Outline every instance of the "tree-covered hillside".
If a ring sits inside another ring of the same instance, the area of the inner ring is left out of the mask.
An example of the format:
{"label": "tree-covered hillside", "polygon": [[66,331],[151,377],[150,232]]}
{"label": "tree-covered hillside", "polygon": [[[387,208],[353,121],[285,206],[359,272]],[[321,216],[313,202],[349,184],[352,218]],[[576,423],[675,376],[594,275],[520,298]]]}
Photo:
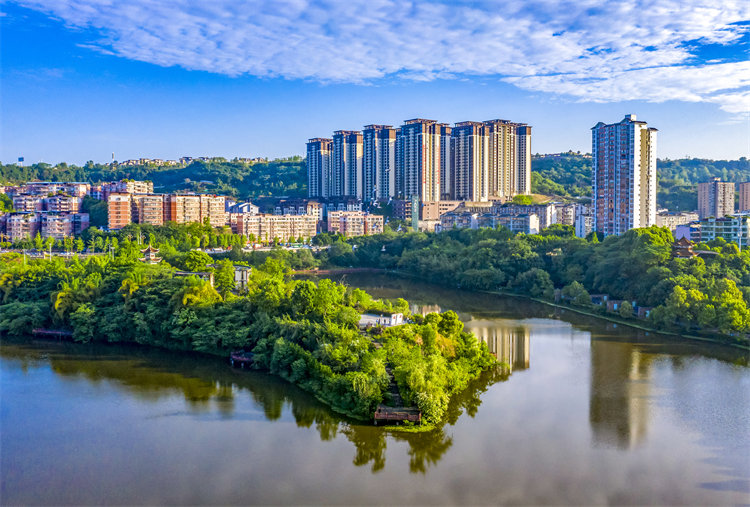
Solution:
{"label": "tree-covered hillside", "polygon": [[55,166],[41,163],[23,167],[15,165],[0,165],[0,184],[16,184],[34,180],[43,181],[81,181],[95,183],[118,180],[127,178],[153,181],[156,192],[191,191],[208,192],[234,196],[240,198],[251,198],[263,195],[286,196],[306,196],[306,166],[303,158],[295,157],[260,163],[246,163],[234,161],[195,161],[184,167],[147,165],[137,166],[116,166],[88,163],[83,167],[62,163]]}
{"label": "tree-covered hillside", "polygon": [[[737,160],[677,159],[659,159],[657,163],[659,183],[658,206],[674,210],[693,210],[697,208],[697,184],[717,176],[725,181],[741,182],[750,181],[750,161],[743,157]],[[536,155],[532,161],[532,193],[569,197],[591,196],[591,158],[574,152],[558,155]]]}

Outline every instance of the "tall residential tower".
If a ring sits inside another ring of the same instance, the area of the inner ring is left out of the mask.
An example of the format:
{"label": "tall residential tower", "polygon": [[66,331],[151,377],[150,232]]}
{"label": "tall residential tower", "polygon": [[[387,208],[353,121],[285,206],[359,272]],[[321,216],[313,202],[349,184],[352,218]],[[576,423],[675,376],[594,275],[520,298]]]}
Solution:
{"label": "tall residential tower", "polygon": [[399,172],[403,177],[403,198],[408,199],[417,195],[422,202],[439,201],[441,196],[440,187],[441,173],[440,169],[441,157],[441,125],[434,120],[420,119],[406,120],[400,129],[400,135],[398,146],[397,164],[401,165]]}
{"label": "tall residential tower", "polygon": [[316,138],[308,140],[307,145],[308,185],[308,197],[327,197],[331,195],[331,163],[332,139],[326,138]]}
{"label": "tall residential tower", "polygon": [[633,228],[648,227],[656,223],[656,147],[657,129],[649,128],[646,122],[636,120],[636,115],[626,115],[621,122],[608,125],[600,122],[592,128],[593,188],[594,230],[605,235],[620,235]]}
{"label": "tall residential tower", "polygon": [[368,201],[373,201],[377,199],[387,199],[396,195],[396,177],[395,173],[396,167],[396,129],[389,125],[366,125],[363,131],[363,200]]}
{"label": "tall residential tower", "polygon": [[734,214],[735,202],[735,187],[733,182],[723,182],[718,178],[714,178],[708,182],[699,183],[698,188],[698,210],[700,219],[711,217],[718,218]]}
{"label": "tall residential tower", "polygon": [[361,131],[351,131],[341,130],[334,132],[333,138],[332,161],[332,196],[362,198],[363,194],[362,170],[363,158],[363,140]]}

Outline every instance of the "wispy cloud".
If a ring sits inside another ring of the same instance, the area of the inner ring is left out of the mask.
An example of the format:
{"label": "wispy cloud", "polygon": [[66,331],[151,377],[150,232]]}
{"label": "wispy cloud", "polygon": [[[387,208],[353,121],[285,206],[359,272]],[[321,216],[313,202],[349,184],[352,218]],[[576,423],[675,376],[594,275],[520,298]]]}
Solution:
{"label": "wispy cloud", "polygon": [[713,102],[732,114],[750,111],[750,67],[747,62],[717,58],[715,51],[710,60],[699,61],[696,48],[709,44],[720,45],[736,53],[749,27],[750,3],[745,0],[624,0],[616,2],[585,0],[472,1],[326,0],[214,0],[207,2],[181,0],[16,0],[17,4],[47,13],[76,28],[93,29],[97,35],[86,47],[140,61],[237,76],[242,74],[333,82],[368,83],[391,75],[402,79],[429,80],[473,76],[494,76],[524,89],[566,95],[584,101],[672,100]]}

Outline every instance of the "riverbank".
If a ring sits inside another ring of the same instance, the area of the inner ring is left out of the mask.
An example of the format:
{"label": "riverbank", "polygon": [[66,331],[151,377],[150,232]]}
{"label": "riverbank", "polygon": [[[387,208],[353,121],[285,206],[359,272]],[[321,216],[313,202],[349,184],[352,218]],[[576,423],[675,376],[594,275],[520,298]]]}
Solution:
{"label": "riverbank", "polygon": [[[732,347],[746,351],[750,351],[750,343],[744,344],[724,339],[720,337],[700,336],[655,328],[647,325],[645,321],[635,321],[618,317],[616,315],[604,314],[588,310],[584,308],[572,306],[509,291],[490,291],[458,288],[461,290],[467,290],[471,292],[525,299],[552,307],[570,311],[590,317],[640,330],[646,332],[650,332],[692,340]],[[405,271],[376,268],[337,268],[327,270],[304,272],[294,272],[307,275],[322,274],[329,275],[363,273],[383,274],[401,276],[416,280],[424,281],[419,276]],[[441,284],[435,284],[448,288],[452,288]]]}

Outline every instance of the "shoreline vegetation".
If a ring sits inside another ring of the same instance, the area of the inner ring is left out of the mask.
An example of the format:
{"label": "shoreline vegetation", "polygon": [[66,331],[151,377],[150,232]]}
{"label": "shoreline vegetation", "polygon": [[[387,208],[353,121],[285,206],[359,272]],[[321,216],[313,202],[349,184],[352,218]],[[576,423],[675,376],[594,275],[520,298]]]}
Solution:
{"label": "shoreline vegetation", "polygon": [[[616,314],[603,312],[601,308],[593,307],[589,309],[553,301],[505,290],[482,290],[468,289],[474,292],[483,293],[505,297],[526,299],[555,308],[572,311],[578,314],[644,331],[694,340],[750,351],[750,343],[746,344],[726,340],[720,337],[704,336],[698,336],[680,332],[663,330],[649,325],[646,319],[625,318]],[[327,276],[343,274],[369,273],[408,277],[419,280],[418,276],[405,271],[371,268],[332,268],[321,270],[303,270],[293,271],[294,275],[313,276]]]}
{"label": "shoreline vegetation", "polygon": [[214,271],[218,290],[196,275],[182,276],[168,264],[149,265],[136,260],[124,248],[113,258],[101,256],[78,259],[25,260],[20,254],[4,254],[0,260],[0,333],[21,337],[38,328],[69,330],[75,342],[135,343],[173,350],[192,351],[228,357],[232,350],[243,349],[253,352],[253,365],[297,385],[337,411],[357,420],[371,420],[378,404],[392,402],[388,389],[392,375],[405,405],[418,407],[422,414],[422,431],[433,429],[444,418],[451,396],[467,387],[475,379],[498,364],[485,345],[465,331],[455,312],[412,316],[406,325],[359,330],[360,314],[399,312],[408,314],[408,303],[402,299],[391,301],[376,300],[362,290],[348,288],[325,278],[317,282],[290,279],[291,270],[283,261],[269,257],[252,271],[248,288],[236,295],[227,279],[232,263],[219,261]]}

